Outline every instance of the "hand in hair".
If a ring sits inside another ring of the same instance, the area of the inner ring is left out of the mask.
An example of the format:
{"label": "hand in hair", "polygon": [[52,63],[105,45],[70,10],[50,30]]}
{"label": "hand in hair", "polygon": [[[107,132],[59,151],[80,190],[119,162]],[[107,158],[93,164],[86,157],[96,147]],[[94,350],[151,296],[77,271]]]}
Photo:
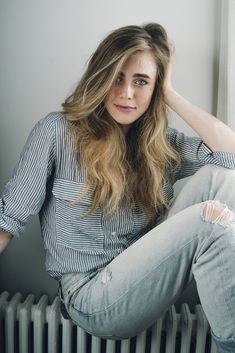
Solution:
{"label": "hand in hair", "polygon": [[166,104],[168,104],[168,98],[171,92],[174,91],[173,85],[172,82],[173,63],[173,54],[171,54],[170,59],[168,65],[167,71],[164,83],[164,95]]}
{"label": "hand in hair", "polygon": [[173,56],[171,55],[165,80],[164,85],[164,100],[167,105],[180,117],[198,134],[206,145],[214,152],[224,152],[235,153],[235,132],[225,124],[219,120],[211,114],[203,110],[190,102],[185,98],[178,93],[173,87],[172,82],[172,76]]}

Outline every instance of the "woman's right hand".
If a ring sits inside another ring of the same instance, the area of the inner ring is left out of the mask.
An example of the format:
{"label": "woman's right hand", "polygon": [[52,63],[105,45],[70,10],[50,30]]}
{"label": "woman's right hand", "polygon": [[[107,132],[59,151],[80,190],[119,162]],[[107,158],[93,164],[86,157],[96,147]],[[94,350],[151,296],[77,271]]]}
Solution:
{"label": "woman's right hand", "polygon": [[0,231],[0,253],[6,248],[13,236],[9,233],[4,231]]}
{"label": "woman's right hand", "polygon": [[165,79],[164,86],[164,99],[166,104],[170,103],[169,102],[169,96],[175,91],[173,87],[172,81],[173,63],[173,52],[170,57],[170,58],[169,62]]}

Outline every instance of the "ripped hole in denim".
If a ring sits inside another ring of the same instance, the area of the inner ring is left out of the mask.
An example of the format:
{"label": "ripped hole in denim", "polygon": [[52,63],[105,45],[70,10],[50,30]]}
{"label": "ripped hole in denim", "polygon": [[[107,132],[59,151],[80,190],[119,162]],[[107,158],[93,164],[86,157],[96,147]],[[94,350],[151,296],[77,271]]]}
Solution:
{"label": "ripped hole in denim", "polygon": [[232,222],[234,215],[232,211],[224,204],[223,204],[219,201],[215,200],[212,200],[205,202],[202,207],[201,218],[205,221],[222,225],[227,225]]}
{"label": "ripped hole in denim", "polygon": [[103,271],[101,275],[101,283],[105,284],[111,280],[112,278],[112,272],[109,267],[106,267]]}

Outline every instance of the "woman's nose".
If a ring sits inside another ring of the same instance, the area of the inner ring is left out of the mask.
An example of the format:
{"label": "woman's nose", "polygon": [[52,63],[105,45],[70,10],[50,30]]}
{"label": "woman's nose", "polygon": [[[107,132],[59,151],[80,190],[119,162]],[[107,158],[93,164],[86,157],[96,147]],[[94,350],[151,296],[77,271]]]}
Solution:
{"label": "woman's nose", "polygon": [[121,85],[119,92],[119,97],[123,99],[132,99],[133,97],[133,92],[134,94],[133,88],[131,84],[124,84],[122,85]]}

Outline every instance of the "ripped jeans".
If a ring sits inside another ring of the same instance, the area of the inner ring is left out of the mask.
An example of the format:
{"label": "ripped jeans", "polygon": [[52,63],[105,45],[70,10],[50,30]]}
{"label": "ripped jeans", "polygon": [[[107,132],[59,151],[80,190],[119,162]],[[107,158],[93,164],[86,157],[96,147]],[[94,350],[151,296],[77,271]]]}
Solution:
{"label": "ripped jeans", "polygon": [[235,171],[211,165],[203,167],[190,178],[179,194],[174,200],[164,221],[133,244],[119,255],[103,269],[88,273],[74,273],[62,275],[61,284],[61,298],[71,319],[79,326],[93,335],[113,339],[121,339],[131,337],[136,335],[150,326],[178,299],[184,289],[194,277],[196,282],[201,303],[212,330],[212,335],[218,347],[220,353],[235,352],[235,216],[233,212],[235,205]]}

